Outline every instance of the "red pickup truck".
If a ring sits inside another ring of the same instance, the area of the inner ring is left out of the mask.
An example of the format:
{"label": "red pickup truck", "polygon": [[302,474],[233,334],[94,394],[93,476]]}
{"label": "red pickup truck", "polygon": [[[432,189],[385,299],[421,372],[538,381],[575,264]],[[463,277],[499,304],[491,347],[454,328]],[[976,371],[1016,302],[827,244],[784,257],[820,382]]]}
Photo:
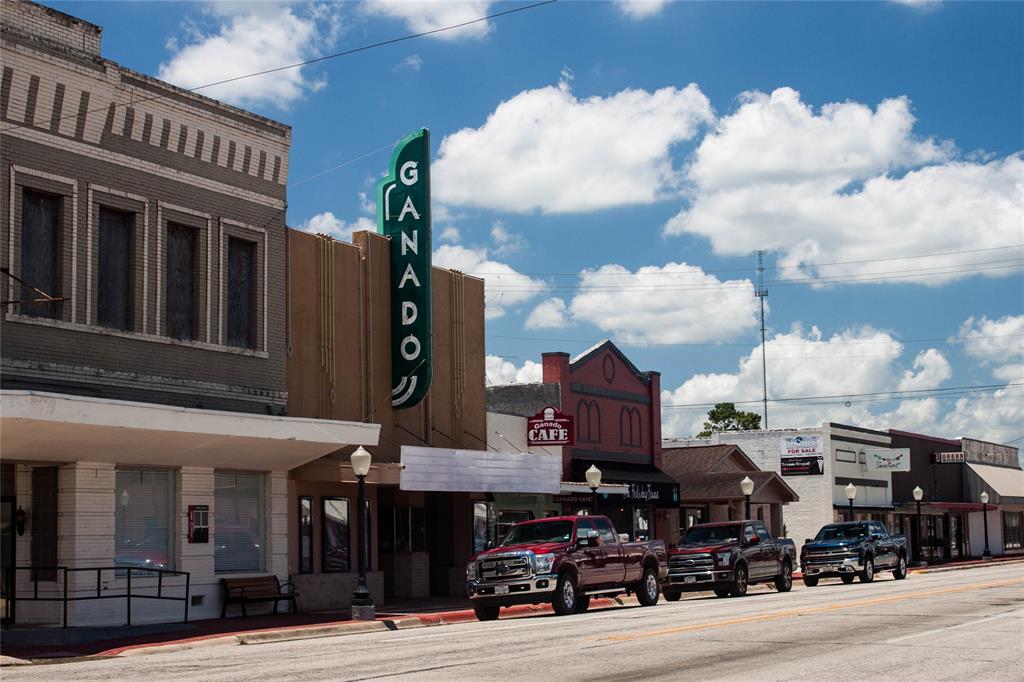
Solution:
{"label": "red pickup truck", "polygon": [[648,606],[658,603],[661,585],[668,573],[666,546],[663,541],[621,542],[611,521],[605,516],[562,516],[523,522],[512,527],[500,546],[477,555],[467,566],[468,591],[478,620],[495,620],[504,605],[551,603],[557,615],[586,611],[593,595],[609,596],[631,592],[636,594],[641,605]]}

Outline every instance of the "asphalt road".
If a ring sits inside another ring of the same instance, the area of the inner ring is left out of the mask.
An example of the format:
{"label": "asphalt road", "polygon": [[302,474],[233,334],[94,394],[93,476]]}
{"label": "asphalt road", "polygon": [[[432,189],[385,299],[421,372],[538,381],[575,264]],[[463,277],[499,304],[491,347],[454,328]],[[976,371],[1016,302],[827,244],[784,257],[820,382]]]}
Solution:
{"label": "asphalt road", "polygon": [[790,594],[778,594],[762,588],[746,597],[721,599],[701,595],[651,608],[613,608],[570,617],[542,616],[256,645],[217,645],[175,652],[4,669],[3,681],[36,680],[328,680],[499,680],[520,679],[608,681],[630,679],[657,680],[892,680],[1024,680],[1024,566],[1018,564],[915,575],[898,582],[885,573],[872,584],[844,585],[831,579],[812,589],[797,583]]}

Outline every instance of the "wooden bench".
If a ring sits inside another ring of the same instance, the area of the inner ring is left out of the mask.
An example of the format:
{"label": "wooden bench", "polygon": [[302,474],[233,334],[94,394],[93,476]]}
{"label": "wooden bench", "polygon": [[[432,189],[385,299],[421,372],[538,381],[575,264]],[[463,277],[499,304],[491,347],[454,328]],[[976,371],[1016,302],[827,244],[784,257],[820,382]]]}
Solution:
{"label": "wooden bench", "polygon": [[222,583],[224,590],[224,600],[221,617],[225,618],[228,604],[240,604],[243,617],[247,617],[247,603],[274,602],[274,613],[277,614],[278,602],[283,601],[290,601],[292,613],[297,612],[296,594],[294,584],[290,582],[281,584],[276,575],[268,575],[240,578],[223,578]]}

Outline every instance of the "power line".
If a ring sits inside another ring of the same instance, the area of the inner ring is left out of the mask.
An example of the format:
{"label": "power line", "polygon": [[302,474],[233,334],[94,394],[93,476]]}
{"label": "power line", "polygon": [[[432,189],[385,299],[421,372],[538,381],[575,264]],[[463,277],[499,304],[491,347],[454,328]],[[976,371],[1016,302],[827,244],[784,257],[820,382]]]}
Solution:
{"label": "power line", "polygon": [[[832,276],[771,280],[766,283],[776,286],[807,286],[876,281],[895,279],[932,277],[1020,267],[1024,266],[1024,258],[1015,258],[984,261],[961,265],[927,267]],[[749,280],[742,280],[697,284],[682,283],[610,284],[547,287],[542,283],[518,284],[501,284],[500,277],[511,273],[496,273],[492,276],[500,280],[489,285],[493,288],[514,291],[535,291],[576,293],[580,292],[663,291],[747,290],[750,284]],[[644,278],[647,273],[628,273],[617,273],[623,279]],[[673,273],[678,275],[689,275],[703,277],[705,273]],[[515,275],[525,276],[520,272]]]}
{"label": "power line", "polygon": [[[881,258],[823,263],[808,263],[791,266],[765,266],[765,270],[784,270],[810,268],[819,268],[829,266],[856,264],[936,257],[941,256],[966,254],[1020,248],[1024,248],[1024,243],[1004,246],[930,253],[926,254],[897,256]],[[523,272],[518,274],[539,277],[556,277],[560,276],[571,277],[579,277],[582,272]],[[749,272],[749,268],[724,268],[722,269],[702,269],[702,273],[709,274],[732,272]],[[587,277],[602,276],[619,277],[628,276],[634,273],[588,272]],[[673,272],[657,271],[658,272],[635,273],[645,276],[668,276],[682,274]],[[464,273],[476,276],[495,276],[509,273],[468,272]]]}
{"label": "power line", "polygon": [[[190,88],[179,88],[184,91],[196,93],[201,90],[242,80],[301,67],[342,57],[414,39],[454,30],[486,21],[556,3],[559,0],[544,0],[531,4],[495,13],[460,23],[382,41],[294,63],[257,72],[248,73]],[[154,95],[137,99],[133,98],[127,102],[113,102],[102,107],[56,118],[27,122],[15,123],[1,129],[0,132],[22,127],[33,127],[39,124],[52,124],[66,119],[77,118],[94,113],[105,111],[111,106],[129,106],[166,98],[173,97],[174,93]]]}
{"label": "power line", "polygon": [[[895,338],[884,341],[855,340],[851,341],[814,340],[808,342],[832,345],[889,345],[894,342],[903,344],[918,343],[949,343],[951,338],[955,341],[965,341],[977,339],[1008,338],[1015,338],[1024,337],[1024,334],[1006,334],[1004,335],[981,335],[966,337],[940,337],[899,339]],[[714,349],[751,348],[751,343],[688,343],[622,342],[616,341],[617,345],[632,347],[689,347]],[[552,343],[585,343],[589,345],[593,345],[593,339],[574,339],[514,336],[488,334],[486,338]],[[807,343],[778,343],[773,341],[773,347],[806,347]],[[997,347],[996,350],[1014,350],[1020,346]]]}
{"label": "power line", "polygon": [[[956,392],[963,394],[982,391],[999,390],[1011,387],[1024,386],[1024,382],[1015,383],[969,386],[962,386],[928,389],[899,390],[875,392],[838,394],[780,398],[768,399],[772,402],[783,403],[817,400],[862,398],[877,396],[887,396],[882,400],[898,400],[918,394],[935,394],[923,397],[937,397]],[[662,409],[678,409],[713,406],[720,402],[731,402],[736,405],[755,404],[761,402],[760,400],[746,401],[730,401],[720,400],[713,403],[702,403],[662,405]]]}

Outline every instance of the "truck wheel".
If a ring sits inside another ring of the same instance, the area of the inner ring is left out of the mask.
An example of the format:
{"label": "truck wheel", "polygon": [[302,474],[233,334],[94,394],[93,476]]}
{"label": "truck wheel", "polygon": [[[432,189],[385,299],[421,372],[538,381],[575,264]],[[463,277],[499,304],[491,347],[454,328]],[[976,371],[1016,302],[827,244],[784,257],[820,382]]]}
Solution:
{"label": "truck wheel", "polygon": [[591,600],[591,596],[579,596],[577,602],[576,613],[583,613],[587,611],[589,607]]}
{"label": "truck wheel", "polygon": [[663,592],[666,601],[675,602],[681,600],[682,593],[678,591],[668,590]]}
{"label": "truck wheel", "polygon": [[748,577],[746,565],[740,564],[735,568],[734,580],[729,590],[729,594],[734,597],[741,597],[746,595],[748,586]]}
{"label": "truck wheel", "polygon": [[775,587],[778,592],[789,592],[792,588],[792,566],[788,561],[784,561],[782,565],[781,572],[775,579]]}
{"label": "truck wheel", "polygon": [[854,582],[855,576],[853,575],[843,575],[839,577],[841,577],[841,581],[845,584],[850,584]]}
{"label": "truck wheel", "polygon": [[818,585],[819,579],[818,577],[804,576],[803,579],[804,584],[808,587],[815,587]]}
{"label": "truck wheel", "polygon": [[499,616],[500,608],[499,606],[491,606],[477,605],[473,607],[475,615],[478,621],[490,621],[497,620]]}
{"label": "truck wheel", "polygon": [[873,581],[875,572],[874,567],[873,558],[869,557],[865,561],[864,569],[860,572],[859,579],[861,583],[869,583]]}
{"label": "truck wheel", "polygon": [[893,575],[896,580],[901,580],[906,578],[907,574],[907,570],[906,557],[902,554],[900,554],[895,568],[893,572]]}
{"label": "truck wheel", "polygon": [[635,589],[638,601],[641,606],[652,606],[658,603],[660,592],[660,588],[656,571],[649,567],[645,568],[640,582]]}
{"label": "truck wheel", "polygon": [[726,587],[724,588],[714,588],[714,592],[716,596],[722,598],[730,596],[730,588]]}
{"label": "truck wheel", "polygon": [[578,596],[576,586],[573,577],[568,573],[562,573],[558,579],[554,597],[552,604],[554,612],[558,615],[568,615],[574,613],[577,607]]}

